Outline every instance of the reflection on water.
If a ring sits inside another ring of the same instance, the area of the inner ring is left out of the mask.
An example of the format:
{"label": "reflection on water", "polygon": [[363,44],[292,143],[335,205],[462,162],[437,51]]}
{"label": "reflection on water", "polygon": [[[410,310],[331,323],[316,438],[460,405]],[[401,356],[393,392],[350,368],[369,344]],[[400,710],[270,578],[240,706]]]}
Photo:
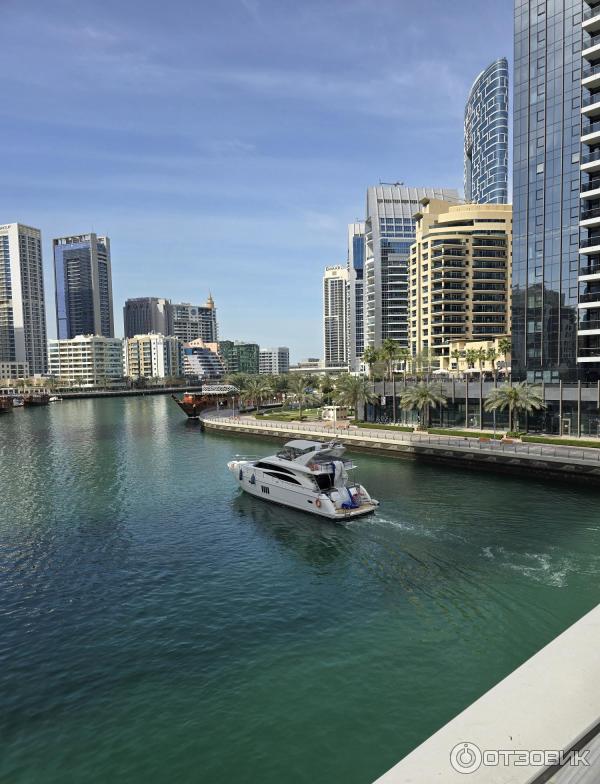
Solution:
{"label": "reflection on water", "polygon": [[600,519],[595,492],[358,454],[358,478],[383,504],[376,515],[339,525],[240,494],[225,465],[234,454],[267,454],[276,442],[201,433],[166,396],[129,399],[70,401],[44,409],[18,410],[0,419],[0,733],[3,739],[0,780],[24,784],[65,782],[65,772],[85,783],[191,781],[327,782],[360,783],[374,778],[597,602],[600,573]]}

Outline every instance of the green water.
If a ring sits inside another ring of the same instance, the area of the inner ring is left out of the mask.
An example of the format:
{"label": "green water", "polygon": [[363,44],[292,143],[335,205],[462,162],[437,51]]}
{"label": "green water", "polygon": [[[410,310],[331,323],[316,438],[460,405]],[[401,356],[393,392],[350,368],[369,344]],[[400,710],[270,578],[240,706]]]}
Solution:
{"label": "green water", "polygon": [[383,505],[376,516],[341,527],[240,494],[224,464],[236,453],[268,454],[275,442],[202,434],[167,397],[65,402],[36,410],[21,409],[0,418],[0,781],[20,784],[193,782],[279,784],[367,784],[599,601],[600,519],[597,494],[585,489],[478,474],[360,454],[358,477]]}

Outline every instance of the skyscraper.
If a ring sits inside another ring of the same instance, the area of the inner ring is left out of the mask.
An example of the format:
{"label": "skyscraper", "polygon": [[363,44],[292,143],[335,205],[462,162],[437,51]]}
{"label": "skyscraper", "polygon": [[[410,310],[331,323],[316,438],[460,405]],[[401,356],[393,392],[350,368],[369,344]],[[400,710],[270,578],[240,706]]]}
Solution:
{"label": "skyscraper", "polygon": [[505,204],[508,200],[508,115],[509,87],[508,64],[506,58],[500,58],[489,65],[476,79],[471,89],[465,106],[464,125],[464,178],[465,198],[466,202]]}
{"label": "skyscraper", "polygon": [[347,338],[348,358],[349,369],[355,370],[359,368],[364,350],[364,303],[363,299],[365,247],[365,222],[356,222],[348,225],[348,249],[347,256],[348,284],[347,306],[348,310],[347,321],[348,334]]}
{"label": "skyscraper", "polygon": [[114,330],[110,241],[108,237],[91,233],[53,239],[57,331],[59,339],[70,339],[78,335],[100,335],[106,337],[114,337]]}
{"label": "skyscraper", "polygon": [[16,223],[0,225],[0,361],[6,363],[27,363],[29,374],[44,374],[47,369],[47,345],[41,239],[41,232],[37,229]]}
{"label": "skyscraper", "polygon": [[380,347],[384,339],[393,339],[402,347],[408,348],[408,264],[410,248],[415,238],[415,224],[413,216],[419,209],[420,200],[425,197],[458,203],[459,197],[457,189],[431,188],[413,188],[397,183],[380,185],[368,188],[365,229],[365,256],[363,294],[364,300],[364,346]]}
{"label": "skyscraper", "polygon": [[[575,380],[579,378],[597,379],[600,359],[596,313],[600,302],[599,276],[600,254],[600,193],[596,172],[600,167],[600,124],[594,118],[600,105],[593,96],[600,83],[597,72],[600,55],[596,34],[600,27],[600,7],[577,0],[564,0],[560,3],[541,3],[530,0],[515,0],[514,166],[513,175],[514,195],[512,361],[513,377],[538,381]],[[580,226],[587,236],[580,238]],[[578,320],[580,334],[578,355]]]}
{"label": "skyscraper", "polygon": [[210,294],[204,306],[193,305],[189,303],[172,304],[172,334],[184,342],[189,342],[199,338],[207,342],[217,342],[218,336],[216,313],[215,303]]}
{"label": "skyscraper", "polygon": [[124,328],[124,337],[129,338],[141,334],[148,334],[153,333],[165,335],[173,335],[172,310],[171,304],[168,299],[152,297],[127,299],[123,308]]}
{"label": "skyscraper", "polygon": [[341,266],[332,266],[325,269],[323,280],[323,326],[324,348],[324,367],[329,368],[347,367],[348,361],[348,350],[347,343],[348,331],[347,327],[348,307],[347,301],[348,293],[348,268]]}

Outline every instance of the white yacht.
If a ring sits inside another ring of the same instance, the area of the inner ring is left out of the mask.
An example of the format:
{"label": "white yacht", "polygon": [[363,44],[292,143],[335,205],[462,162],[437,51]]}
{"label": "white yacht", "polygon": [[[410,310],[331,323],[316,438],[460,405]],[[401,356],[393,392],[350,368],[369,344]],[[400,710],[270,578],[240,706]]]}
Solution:
{"label": "white yacht", "polygon": [[292,440],[274,455],[258,459],[237,459],[229,462],[228,467],[244,491],[269,501],[291,507],[335,520],[344,520],[374,512],[380,503],[371,497],[362,485],[349,481],[348,471],[356,467],[352,461],[342,458],[346,447],[336,442],[325,443],[307,440]]}

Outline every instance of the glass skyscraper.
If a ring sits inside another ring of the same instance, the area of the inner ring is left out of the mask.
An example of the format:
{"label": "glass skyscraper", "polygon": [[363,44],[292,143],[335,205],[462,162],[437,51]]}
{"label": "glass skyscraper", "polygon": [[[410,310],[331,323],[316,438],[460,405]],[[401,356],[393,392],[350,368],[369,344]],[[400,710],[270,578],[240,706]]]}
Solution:
{"label": "glass skyscraper", "polygon": [[476,79],[470,91],[465,108],[464,127],[464,176],[465,198],[467,202],[505,204],[508,199],[508,89],[509,82],[508,71],[508,63],[506,58],[500,58],[488,66]]}
{"label": "glass skyscraper", "polygon": [[59,339],[71,339],[79,335],[98,335],[106,337],[114,337],[114,331],[110,242],[109,238],[90,234],[65,237],[53,240],[56,305],[57,335]]}
{"label": "glass skyscraper", "polygon": [[597,379],[600,367],[600,321],[596,315],[600,311],[600,220],[600,179],[594,172],[600,170],[600,123],[594,118],[600,114],[600,97],[597,104],[593,94],[600,84],[598,73],[600,58],[600,5],[580,0],[515,0],[514,154],[513,188],[514,194],[512,364],[513,377],[535,381]]}
{"label": "glass skyscraper", "polygon": [[348,252],[347,256],[348,286],[347,305],[348,309],[347,322],[348,335],[347,340],[349,369],[358,371],[364,350],[364,306],[363,302],[365,246],[365,222],[356,222],[348,225]]}

